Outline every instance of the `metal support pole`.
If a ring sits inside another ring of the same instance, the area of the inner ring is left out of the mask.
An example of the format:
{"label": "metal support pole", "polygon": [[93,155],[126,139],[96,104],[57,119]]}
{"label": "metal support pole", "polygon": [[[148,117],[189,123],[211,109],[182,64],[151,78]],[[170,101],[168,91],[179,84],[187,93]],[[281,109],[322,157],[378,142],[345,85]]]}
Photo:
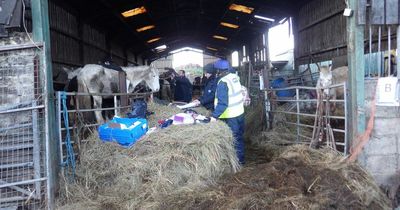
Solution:
{"label": "metal support pole", "polygon": [[397,40],[397,48],[396,61],[397,77],[399,80],[400,78],[400,36],[399,38],[400,34],[400,24],[397,28],[397,32],[396,36]]}
{"label": "metal support pole", "polygon": [[55,121],[54,92],[52,79],[53,77],[52,73],[50,39],[50,33],[48,9],[48,0],[36,0],[34,1],[30,1],[31,5],[32,21],[32,32],[34,41],[44,43],[44,47],[42,49],[44,52],[40,64],[44,71],[41,72],[44,78],[45,85],[44,90],[45,108],[46,140],[41,142],[46,142],[46,173],[48,177],[47,182],[47,189],[45,190],[47,194],[47,209],[54,209],[55,194],[57,190],[58,184],[59,163],[58,156],[58,141],[55,141],[55,132],[56,128],[53,126],[51,127],[48,125],[54,125]]}
{"label": "metal support pole", "polygon": [[62,120],[61,98],[61,92],[59,91],[57,91],[57,107],[56,111],[57,115],[57,123],[59,144],[59,154],[60,166],[63,162],[63,158],[62,160],[63,153],[62,144],[63,139],[62,138]]}
{"label": "metal support pole", "polygon": [[[363,133],[365,129],[365,118],[364,103],[365,99],[364,92],[365,88],[364,81],[365,70],[364,49],[364,27],[361,25],[357,25],[357,16],[353,15],[347,18],[347,31],[348,41],[347,45],[349,69],[349,74],[348,83],[350,91],[350,100],[348,104],[349,118],[348,127],[350,134],[348,136],[348,140],[355,139],[359,133]],[[357,0],[348,0],[349,7],[357,11]]]}
{"label": "metal support pole", "polygon": [[296,139],[298,144],[300,140],[299,138],[300,132],[300,125],[299,127],[300,121],[300,115],[299,117],[300,112],[299,99],[300,99],[299,96],[299,90],[300,89],[296,88],[296,98],[297,114],[297,127],[296,125],[297,129],[297,135]]}
{"label": "metal support pole", "polygon": [[387,76],[390,76],[391,74],[391,28],[392,27],[388,26],[388,72]]}
{"label": "metal support pole", "polygon": [[378,62],[378,77],[382,76],[381,75],[382,67],[382,62],[381,64],[382,59],[381,48],[381,26],[379,26],[378,31],[378,53],[379,57]]}
{"label": "metal support pole", "polygon": [[344,123],[344,154],[346,157],[347,153],[348,155],[349,149],[350,144],[349,146],[348,132],[347,127],[348,129],[348,121],[347,117],[348,115],[347,111],[348,111],[347,101],[347,97],[348,97],[346,93],[347,89],[347,87],[346,82],[343,87],[344,91],[344,118],[345,116]]}
{"label": "metal support pole", "polygon": [[[36,109],[32,110],[32,121],[33,141],[33,157],[34,179],[39,179],[41,176],[41,166],[40,155],[41,149],[39,133],[39,120],[38,111],[39,110]],[[39,180],[37,183],[36,181],[34,185],[35,187],[35,191],[34,196],[36,199],[40,199],[41,195],[41,187],[40,189],[41,184]],[[32,107],[36,107],[36,101],[32,101]]]}
{"label": "metal support pole", "polygon": [[370,77],[371,75],[371,64],[372,48],[372,27],[373,26],[369,25],[369,47],[368,62],[368,73],[367,77]]}
{"label": "metal support pole", "polygon": [[118,116],[118,105],[117,102],[118,104],[117,97],[117,96],[112,97],[114,98],[114,116]]}

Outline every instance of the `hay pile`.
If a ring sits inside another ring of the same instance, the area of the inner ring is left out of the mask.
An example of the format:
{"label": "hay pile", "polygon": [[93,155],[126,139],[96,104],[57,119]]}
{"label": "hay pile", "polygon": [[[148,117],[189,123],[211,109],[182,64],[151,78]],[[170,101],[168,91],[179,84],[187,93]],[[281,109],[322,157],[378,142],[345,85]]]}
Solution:
{"label": "hay pile", "polygon": [[[150,112],[154,112],[155,114],[148,116],[148,119],[149,127],[152,127],[158,125],[157,121],[166,119],[177,113],[183,112],[183,111],[175,106],[166,106],[154,103],[149,103],[148,105],[148,109]],[[211,114],[210,111],[201,106],[200,107],[196,107],[191,110],[193,110],[205,116],[209,116]]]}
{"label": "hay pile", "polygon": [[246,167],[235,175],[227,175],[219,184],[207,189],[199,190],[189,190],[185,189],[171,195],[151,205],[156,209],[390,209],[390,202],[375,184],[370,176],[356,164],[349,164],[342,162],[342,156],[327,150],[315,150],[302,146],[292,146],[287,149],[270,163],[260,164]]}
{"label": "hay pile", "polygon": [[258,103],[246,108],[245,113],[245,128],[244,139],[247,141],[251,139],[254,135],[256,135],[261,132],[264,128],[265,114],[264,108],[264,103],[263,101],[259,101]]}
{"label": "hay pile", "polygon": [[[80,162],[77,168],[76,184],[65,184],[59,203],[60,209],[124,209],[145,208],[146,203],[150,203],[160,199],[174,191],[184,188],[189,189],[214,184],[218,178],[227,173],[233,173],[237,171],[239,166],[234,148],[232,135],[228,127],[222,121],[208,124],[199,124],[191,126],[171,126],[158,132],[149,134],[139,141],[130,149],[125,149],[115,144],[103,143],[98,139],[96,134],[92,136],[88,144],[84,145],[81,153]],[[149,109],[157,114],[150,117],[150,124],[156,123],[158,119],[165,119],[178,111],[173,108],[152,104]]]}

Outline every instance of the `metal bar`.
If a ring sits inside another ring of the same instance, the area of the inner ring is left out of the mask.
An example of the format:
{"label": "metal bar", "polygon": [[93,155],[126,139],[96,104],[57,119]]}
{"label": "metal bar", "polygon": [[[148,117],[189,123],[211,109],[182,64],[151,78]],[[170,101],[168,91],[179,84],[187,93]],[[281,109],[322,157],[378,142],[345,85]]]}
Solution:
{"label": "metal bar", "polygon": [[372,27],[373,26],[369,25],[369,47],[368,62],[368,73],[367,77],[370,77],[371,75],[371,58],[372,54],[371,56],[372,52]]}
{"label": "metal bar", "polygon": [[0,114],[6,114],[25,111],[30,111],[36,109],[42,109],[46,106],[42,105],[40,105],[38,106],[32,107],[22,108],[10,110],[2,111],[0,111]]}
{"label": "metal bar", "polygon": [[3,132],[9,131],[10,130],[22,128],[32,126],[32,123],[25,123],[27,124],[16,125],[4,128],[0,128],[0,133]]}
{"label": "metal bar", "polygon": [[33,166],[33,162],[28,162],[26,163],[20,163],[8,164],[4,164],[0,165],[0,168],[1,170],[11,168],[18,168],[27,167],[31,167]]}
{"label": "metal bar", "polygon": [[[310,128],[314,128],[314,126],[309,125],[300,123],[296,124],[298,123],[289,122],[285,121],[287,122],[282,122],[290,125],[298,126],[296,125],[298,125],[302,127]],[[345,133],[345,130],[339,129],[332,129],[333,131],[341,133]],[[326,130],[326,128],[323,129]]]}
{"label": "metal bar", "polygon": [[63,162],[62,157],[62,151],[63,151],[61,143],[63,142],[62,137],[62,132],[61,134],[62,128],[62,124],[61,117],[62,119],[61,111],[62,113],[61,106],[61,92],[57,91],[57,112],[57,117],[58,117],[57,121],[59,145],[59,156],[60,164],[64,163]]}
{"label": "metal bar", "polygon": [[345,131],[344,136],[345,145],[344,146],[344,151],[345,157],[348,154],[349,150],[349,144],[350,140],[348,138],[348,134],[347,136],[348,130],[348,122],[347,115],[348,117],[347,110],[347,93],[346,95],[347,90],[347,86],[348,85],[344,84],[344,98],[345,102],[344,103],[344,107],[345,111],[344,112],[345,116],[345,120],[344,125],[345,126],[344,131]]}
{"label": "metal bar", "polygon": [[[95,124],[91,124],[83,125],[83,127],[88,128],[88,127],[92,127],[102,125],[97,123]],[[61,128],[62,131],[65,131],[67,129],[65,128]],[[72,129],[75,127],[68,127],[68,129]]]}
{"label": "metal bar", "polygon": [[117,101],[117,96],[114,96],[114,115],[117,116],[118,114],[118,112],[117,109],[118,111],[117,106],[118,106]]}
{"label": "metal bar", "polygon": [[[117,109],[113,107],[109,108],[102,108],[88,109],[74,110],[70,110],[66,111],[69,113],[80,112],[85,112],[100,111],[113,110]],[[120,109],[124,108],[122,107],[118,108]]]}
{"label": "metal bar", "polygon": [[30,107],[32,103],[30,102],[32,101],[27,101],[29,102],[23,102],[15,104],[3,106],[2,105],[0,111],[9,110],[10,110],[26,107]]}
{"label": "metal bar", "polygon": [[296,115],[297,124],[296,128],[297,130],[297,135],[296,139],[298,143],[299,142],[300,126],[298,126],[299,123],[300,125],[300,108],[298,100],[299,100],[299,89],[296,88],[296,96],[297,104],[296,102],[297,110],[297,117]]}
{"label": "metal bar", "polygon": [[299,137],[304,138],[310,140],[312,140],[312,138],[299,134]]}
{"label": "metal bar", "polygon": [[[294,112],[278,111],[272,111],[271,112],[277,113],[290,114],[295,115],[298,114]],[[310,114],[300,113],[297,115],[309,117],[313,117],[317,116],[314,114]],[[341,116],[330,116],[327,118],[332,119],[345,119],[345,117]],[[324,117],[325,119],[325,116]]]}
{"label": "metal bar", "polygon": [[388,26],[388,75],[386,76],[390,76],[391,74],[391,28],[392,27]]}
{"label": "metal bar", "polygon": [[[272,101],[281,102],[318,102],[318,100],[316,99],[304,99],[296,100],[298,99],[294,100],[278,99]],[[341,99],[337,100],[329,100],[331,102],[344,102],[344,100],[340,100]],[[327,99],[322,100],[325,102],[327,101]]]}
{"label": "metal bar", "polygon": [[378,62],[378,77],[382,76],[381,75],[382,67],[381,61],[382,59],[381,48],[381,26],[379,26],[378,29],[378,53],[379,57]]}
{"label": "metal bar", "polygon": [[397,77],[400,81],[400,36],[399,38],[400,34],[400,25],[398,26],[397,27],[397,31],[396,35],[397,43],[397,51],[396,62],[397,66],[396,64],[397,72]]}
{"label": "metal bar", "polygon": [[43,43],[39,42],[35,43],[22,44],[10,45],[6,45],[0,46],[0,53],[2,53],[8,51],[22,50],[26,49],[30,49],[39,47],[41,48],[43,47]]}
{"label": "metal bar", "polygon": [[114,96],[146,96],[157,92],[136,93],[92,93],[74,92],[65,92],[66,95],[71,96],[111,96],[109,97]]}
{"label": "metal bar", "polygon": [[[41,149],[39,137],[39,128],[38,124],[39,122],[38,117],[38,113],[37,108],[36,110],[32,110],[32,117],[33,145],[33,149],[34,175],[34,179],[36,179],[40,178],[40,167],[41,169],[40,162],[40,151]],[[36,199],[40,199],[40,182],[35,182],[35,192],[36,190],[35,197]],[[32,106],[36,106],[35,100],[32,104]]]}
{"label": "metal bar", "polygon": [[47,177],[43,177],[43,178],[28,180],[17,182],[9,183],[5,184],[1,184],[0,186],[0,190],[2,188],[14,186],[21,185],[31,184],[37,182],[48,180]]}
{"label": "metal bar", "polygon": [[[34,193],[27,190],[17,186],[11,186],[8,188],[10,188],[17,191],[27,195],[30,196],[32,195],[30,194]],[[8,182],[6,182],[0,179],[0,184],[8,184]]]}
{"label": "metal bar", "polygon": [[[317,88],[316,87],[302,86],[289,86],[291,87],[282,88],[266,89],[263,90],[267,90],[275,91],[286,90],[290,90],[298,88],[298,89],[311,90],[317,90]],[[333,85],[326,87],[320,89],[328,89],[341,87],[345,84],[344,83],[340,83],[338,84]]]}
{"label": "metal bar", "polygon": [[17,196],[13,196],[15,197],[4,198],[0,198],[0,208],[2,204],[5,203],[9,203],[23,200],[27,200],[28,198],[29,197]]}
{"label": "metal bar", "polygon": [[17,150],[31,148],[33,147],[33,144],[21,144],[23,145],[11,146],[4,146],[0,147],[0,152],[8,151]]}

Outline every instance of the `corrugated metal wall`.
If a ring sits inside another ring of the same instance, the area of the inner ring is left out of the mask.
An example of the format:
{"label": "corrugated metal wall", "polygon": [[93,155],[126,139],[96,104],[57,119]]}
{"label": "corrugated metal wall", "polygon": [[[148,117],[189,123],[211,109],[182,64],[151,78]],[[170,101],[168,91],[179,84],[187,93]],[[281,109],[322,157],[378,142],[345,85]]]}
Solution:
{"label": "corrugated metal wall", "polygon": [[345,1],[341,0],[314,0],[300,9],[298,16],[295,20],[295,27],[294,31],[296,35],[295,53],[296,65],[304,64],[310,62],[310,54],[318,61],[330,60],[334,57],[345,55],[347,51],[346,48],[347,41],[346,30],[346,18],[342,14],[345,7]]}
{"label": "corrugated metal wall", "polygon": [[116,41],[109,40],[107,37],[107,32],[100,30],[97,26],[81,22],[75,10],[70,8],[65,8],[51,1],[49,3],[49,8],[51,35],[51,44],[53,64],[53,69],[56,81],[61,81],[65,80],[65,75],[60,74],[62,67],[74,68],[77,67],[92,63],[97,63],[109,55],[111,55],[113,61],[120,65],[124,65],[136,63],[140,64],[144,64],[145,60],[139,57],[132,52],[125,49],[123,44]]}

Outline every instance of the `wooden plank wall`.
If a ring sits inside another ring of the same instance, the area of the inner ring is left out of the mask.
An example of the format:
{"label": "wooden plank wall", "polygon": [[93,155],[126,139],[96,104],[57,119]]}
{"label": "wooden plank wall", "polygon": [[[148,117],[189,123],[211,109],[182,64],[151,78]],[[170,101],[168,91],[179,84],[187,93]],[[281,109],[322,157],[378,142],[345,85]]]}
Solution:
{"label": "wooden plank wall", "polygon": [[101,60],[110,55],[117,64],[121,65],[134,64],[132,63],[145,64],[143,59],[136,60],[137,56],[133,52],[126,49],[123,44],[113,40],[108,40],[107,31],[101,30],[98,26],[81,21],[77,13],[74,9],[65,7],[57,4],[53,1],[49,1],[50,28],[51,30],[51,45],[53,64],[53,75],[61,77],[53,79],[61,81],[65,80],[65,75],[59,74],[62,68],[63,67],[74,68],[91,63],[97,63]]}
{"label": "wooden plank wall", "polygon": [[347,38],[346,33],[346,18],[342,14],[345,7],[344,1],[340,0],[314,0],[300,9],[297,17],[295,17],[294,24],[296,24],[294,33],[297,36],[295,46],[295,61],[296,65],[299,65],[308,63],[311,54],[317,61],[330,60],[334,57],[345,55],[347,50],[346,49]]}
{"label": "wooden plank wall", "polygon": [[[346,17],[342,15],[342,13],[345,7],[344,1],[338,0],[314,0],[300,9],[298,15],[294,21],[295,27],[294,31],[295,35],[295,65],[297,66],[309,63],[311,54],[317,62],[331,60],[334,58],[347,55],[347,46]],[[386,51],[388,48],[388,26],[381,26],[381,51]],[[372,53],[378,52],[378,26],[373,26],[371,31],[372,37]],[[396,48],[396,27],[391,27],[391,48],[392,50]],[[369,53],[369,26],[366,26],[365,31],[365,53]],[[373,11],[372,12],[371,17],[373,22],[381,24],[383,16]],[[377,4],[381,4],[382,2],[378,0],[372,0]]]}

